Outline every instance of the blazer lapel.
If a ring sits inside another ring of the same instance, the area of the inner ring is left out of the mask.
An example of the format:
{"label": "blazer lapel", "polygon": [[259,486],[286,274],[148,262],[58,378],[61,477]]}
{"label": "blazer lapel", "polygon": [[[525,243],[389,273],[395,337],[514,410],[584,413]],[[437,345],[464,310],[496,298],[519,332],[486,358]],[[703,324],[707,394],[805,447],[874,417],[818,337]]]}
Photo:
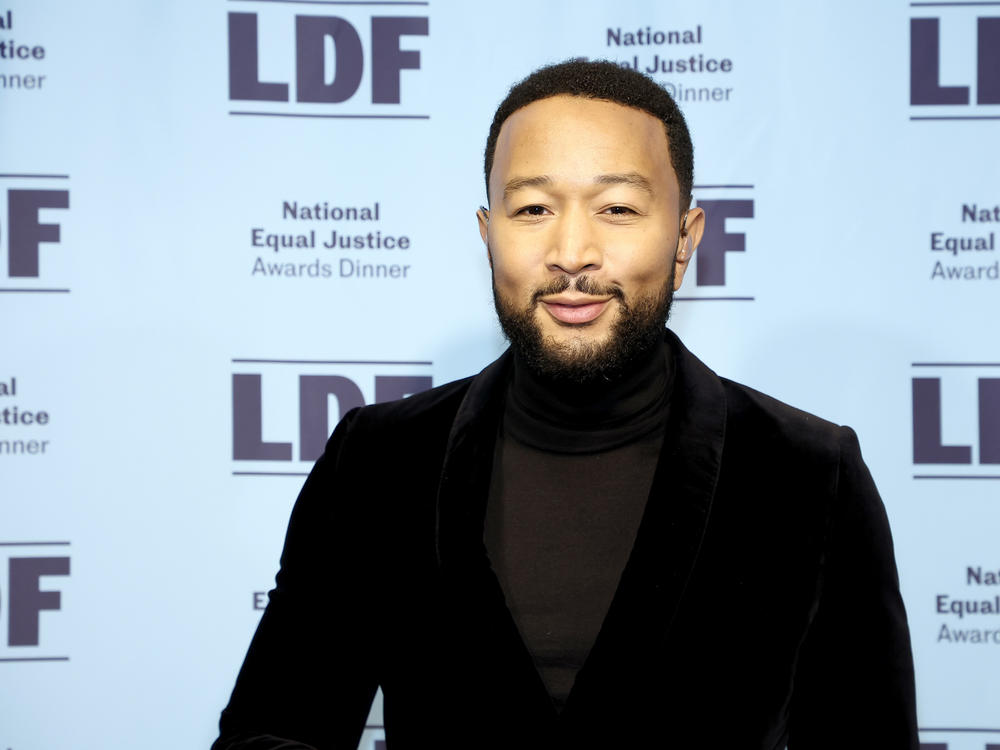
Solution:
{"label": "blazer lapel", "polygon": [[651,658],[666,639],[695,565],[708,522],[720,470],[727,411],[724,391],[718,376],[693,356],[669,330],[667,338],[674,352],[676,371],[664,441],[647,503],[634,546],[597,639],[569,697],[565,715],[575,713],[589,703],[605,701],[635,685],[635,678],[651,668]]}
{"label": "blazer lapel", "polygon": [[511,355],[507,352],[473,379],[454,419],[444,458],[438,487],[436,509],[436,546],[439,569],[447,575],[464,575],[468,565],[481,565],[486,562],[483,527],[497,433],[501,417]]}
{"label": "blazer lapel", "polygon": [[439,575],[446,606],[447,647],[458,663],[456,670],[459,689],[476,696],[475,708],[467,709],[494,718],[482,720],[488,723],[502,715],[507,731],[540,737],[554,726],[557,714],[505,602],[504,592],[489,563],[484,540],[484,524],[497,434],[502,413],[511,357],[507,352],[473,380],[455,416],[444,459],[437,497],[436,537]]}

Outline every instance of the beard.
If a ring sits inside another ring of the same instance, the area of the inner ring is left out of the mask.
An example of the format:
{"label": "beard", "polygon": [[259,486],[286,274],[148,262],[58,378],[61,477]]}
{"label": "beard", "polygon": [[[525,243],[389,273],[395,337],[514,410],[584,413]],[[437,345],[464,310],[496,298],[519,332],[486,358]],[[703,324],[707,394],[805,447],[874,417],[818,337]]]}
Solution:
{"label": "beard", "polygon": [[[669,278],[660,291],[628,299],[620,287],[612,285],[602,286],[586,275],[574,278],[565,275],[536,290],[527,306],[520,310],[515,303],[499,294],[493,277],[494,304],[503,333],[523,362],[538,375],[548,379],[581,385],[618,380],[662,341],[673,297],[674,269],[672,263]],[[579,338],[563,341],[544,335],[535,317],[540,297],[557,294],[572,288],[587,295],[614,297],[618,303],[617,315],[605,340],[589,342]]]}

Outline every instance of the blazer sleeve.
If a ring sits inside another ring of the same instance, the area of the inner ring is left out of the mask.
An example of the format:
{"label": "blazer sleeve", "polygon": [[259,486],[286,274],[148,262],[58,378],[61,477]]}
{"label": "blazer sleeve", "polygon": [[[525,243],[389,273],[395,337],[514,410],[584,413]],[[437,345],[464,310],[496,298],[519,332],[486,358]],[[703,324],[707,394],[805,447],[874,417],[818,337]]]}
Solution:
{"label": "blazer sleeve", "polygon": [[371,587],[364,577],[372,545],[366,544],[365,496],[356,490],[346,454],[357,409],[344,416],[302,488],[292,512],[274,588],[243,663],[230,700],[220,717],[220,735],[211,750],[289,750],[329,748],[356,750],[377,687],[372,644],[375,614],[369,603]]}
{"label": "blazer sleeve", "polygon": [[856,435],[847,427],[840,428],[840,452],[837,489],[830,512],[817,607],[800,652],[790,709],[788,750],[809,750],[827,748],[918,748],[913,665],[906,615],[900,591],[891,535],[884,507],[868,470],[862,460]]}

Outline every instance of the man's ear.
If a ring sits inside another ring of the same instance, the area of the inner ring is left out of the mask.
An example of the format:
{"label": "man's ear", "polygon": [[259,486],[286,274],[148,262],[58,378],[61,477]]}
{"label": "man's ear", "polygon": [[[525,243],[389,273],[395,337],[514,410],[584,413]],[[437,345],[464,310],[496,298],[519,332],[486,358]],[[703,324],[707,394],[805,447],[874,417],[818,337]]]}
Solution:
{"label": "man's ear", "polygon": [[491,269],[493,264],[492,256],[489,249],[488,237],[489,211],[486,207],[480,206],[476,213],[480,235],[487,250],[487,256]]}
{"label": "man's ear", "polygon": [[705,214],[701,208],[692,208],[687,211],[682,228],[682,232],[678,239],[678,245],[674,258],[674,291],[678,291],[681,286],[684,276],[692,257],[700,242],[704,230]]}

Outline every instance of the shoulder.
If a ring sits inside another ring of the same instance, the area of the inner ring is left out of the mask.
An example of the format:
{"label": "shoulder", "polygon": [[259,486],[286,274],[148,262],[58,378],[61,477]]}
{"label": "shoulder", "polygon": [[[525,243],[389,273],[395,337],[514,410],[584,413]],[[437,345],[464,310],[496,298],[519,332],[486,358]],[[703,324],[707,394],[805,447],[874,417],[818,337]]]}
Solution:
{"label": "shoulder", "polygon": [[441,385],[399,400],[365,406],[348,413],[343,420],[351,425],[352,433],[373,432],[386,439],[398,434],[411,435],[429,430],[443,431],[447,435],[460,412],[468,419],[478,420],[486,407],[496,401],[506,381],[509,364],[509,354],[505,353],[477,374]]}
{"label": "shoulder", "polygon": [[746,385],[724,378],[720,378],[726,395],[728,418],[731,424],[752,429],[761,437],[789,438],[823,443],[837,440],[841,427],[835,423],[786,403]]}
{"label": "shoulder", "polygon": [[682,401],[677,405],[687,414],[682,423],[700,430],[722,433],[728,454],[745,454],[765,460],[768,456],[784,457],[802,450],[825,452],[834,457],[838,451],[837,446],[849,430],[816,415],[797,408],[748,386],[720,376],[693,354],[673,332],[667,329],[667,342],[674,353],[674,362],[678,373],[674,396]]}
{"label": "shoulder", "polygon": [[[685,407],[691,412],[714,412],[724,435],[726,451],[730,456],[743,455],[766,462],[770,458],[783,459],[799,453],[824,454],[827,459],[836,458],[841,443],[847,435],[853,436],[853,432],[830,421],[786,403],[748,386],[720,376],[688,350],[674,333],[668,330],[668,342],[673,349],[681,387],[679,395],[686,401]],[[700,420],[701,427],[715,429],[710,420]],[[694,423],[699,420],[692,418],[686,421]]]}
{"label": "shoulder", "polygon": [[376,424],[395,425],[431,417],[441,412],[453,414],[457,409],[474,378],[469,377],[450,382],[409,396],[405,398],[361,407],[356,416],[359,420]]}
{"label": "shoulder", "polygon": [[885,514],[877,491],[863,459],[856,434],[850,427],[839,425],[741,384],[720,378],[726,398],[726,432],[721,464],[720,485],[727,488],[725,495],[746,496],[747,492],[756,498],[755,512],[786,535],[799,534],[821,546],[832,529],[853,539],[865,528],[885,526]]}
{"label": "shoulder", "polygon": [[[428,515],[454,416],[470,384],[469,378],[436,387],[402,399],[355,408],[346,413],[335,428],[307,481],[297,506],[321,508],[320,516],[336,512],[341,522],[347,517],[355,534],[378,528],[381,535],[387,533],[386,523],[391,519],[411,519],[413,513]],[[355,502],[362,497],[366,502]]]}
{"label": "shoulder", "polygon": [[726,398],[727,415],[726,426],[726,450],[732,457],[734,450],[743,453],[762,466],[798,464],[807,471],[823,468],[823,473],[836,470],[845,458],[851,462],[860,461],[860,449],[856,435],[852,429],[790,405],[750,387],[724,378],[720,378]]}
{"label": "shoulder", "polygon": [[331,443],[339,443],[348,449],[354,448],[364,450],[376,446],[380,449],[388,449],[404,443],[412,447],[417,440],[424,447],[446,440],[452,421],[474,378],[470,377],[448,383],[396,400],[359,407],[351,410],[343,418],[331,438]]}

